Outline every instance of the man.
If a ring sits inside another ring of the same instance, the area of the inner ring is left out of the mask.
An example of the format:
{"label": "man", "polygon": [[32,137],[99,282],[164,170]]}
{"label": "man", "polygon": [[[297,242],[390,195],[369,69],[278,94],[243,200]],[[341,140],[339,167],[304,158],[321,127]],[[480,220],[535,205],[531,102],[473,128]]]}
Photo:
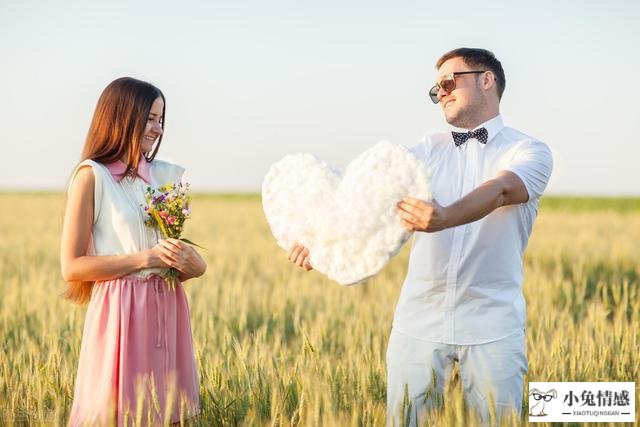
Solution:
{"label": "man", "polygon": [[[505,75],[501,64],[490,51],[482,49],[459,48],[445,54],[437,61],[438,79],[430,94],[433,101],[440,104],[448,123],[456,128],[453,132],[430,134],[412,151],[431,168],[433,200],[427,202],[407,197],[398,203],[398,214],[404,227],[416,231],[407,273],[397,306],[387,352],[387,402],[388,422],[397,426],[408,420],[412,426],[421,423],[426,410],[437,406],[454,363],[458,363],[465,399],[488,422],[491,404],[499,417],[513,412],[521,414],[523,377],[527,370],[525,347],[525,302],[522,292],[523,270],[522,259],[537,212],[539,200],[548,182],[552,169],[552,153],[544,143],[504,125],[498,107],[505,87]],[[290,260],[309,271],[308,250],[296,245],[289,254]]]}

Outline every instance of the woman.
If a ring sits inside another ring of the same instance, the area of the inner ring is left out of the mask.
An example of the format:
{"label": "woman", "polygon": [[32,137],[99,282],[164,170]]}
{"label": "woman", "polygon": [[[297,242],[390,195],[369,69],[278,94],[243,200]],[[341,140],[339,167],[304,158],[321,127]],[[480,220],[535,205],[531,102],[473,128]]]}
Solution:
{"label": "woman", "polygon": [[120,78],[108,85],[99,99],[85,143],[81,162],[73,173],[69,186],[61,245],[61,265],[63,277],[68,284],[67,298],[79,303],[88,303],[69,425],[128,424],[136,420],[145,423],[178,422],[181,415],[190,416],[199,412],[198,387],[187,300],[181,284],[170,290],[163,276],[169,267],[178,269],[180,282],[203,275],[207,264],[193,248],[176,239],[161,240],[157,229],[146,226],[144,208],[146,188],[181,181],[184,168],[155,158],[162,140],[165,112],[165,98],[161,91],[149,83],[131,78]]}

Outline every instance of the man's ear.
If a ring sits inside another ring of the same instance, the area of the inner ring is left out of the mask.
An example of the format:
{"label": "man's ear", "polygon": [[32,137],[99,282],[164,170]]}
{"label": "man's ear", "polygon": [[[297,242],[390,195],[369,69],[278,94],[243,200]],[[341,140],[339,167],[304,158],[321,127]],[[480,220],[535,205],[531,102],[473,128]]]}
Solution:
{"label": "man's ear", "polygon": [[485,90],[487,90],[494,86],[496,83],[496,79],[495,74],[491,71],[489,70],[484,73],[482,79],[482,85]]}

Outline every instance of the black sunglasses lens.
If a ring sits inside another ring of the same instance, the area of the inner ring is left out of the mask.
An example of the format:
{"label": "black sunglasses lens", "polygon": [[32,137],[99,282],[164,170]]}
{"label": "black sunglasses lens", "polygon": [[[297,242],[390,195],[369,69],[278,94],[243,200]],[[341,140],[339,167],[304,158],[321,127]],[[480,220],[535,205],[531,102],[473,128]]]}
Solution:
{"label": "black sunglasses lens", "polygon": [[451,93],[455,88],[455,79],[453,78],[445,78],[447,79],[443,79],[440,83],[441,87],[448,93]]}
{"label": "black sunglasses lens", "polygon": [[439,102],[438,93],[438,87],[436,86],[434,86],[430,89],[429,94],[429,95],[433,103],[437,104]]}

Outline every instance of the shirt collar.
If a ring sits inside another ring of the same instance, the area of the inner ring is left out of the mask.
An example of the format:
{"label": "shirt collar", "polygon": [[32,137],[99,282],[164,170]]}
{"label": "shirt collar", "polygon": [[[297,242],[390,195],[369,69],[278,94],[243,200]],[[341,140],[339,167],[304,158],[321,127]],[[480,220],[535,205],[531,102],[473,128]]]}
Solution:
{"label": "shirt collar", "polygon": [[[105,165],[113,177],[117,182],[121,181],[126,175],[127,169],[127,164],[120,160],[117,160],[113,162]],[[147,184],[151,184],[150,169],[150,163],[145,158],[141,156],[138,164],[137,175],[144,180]]]}
{"label": "shirt collar", "polygon": [[[488,135],[487,143],[491,141],[504,127],[503,121],[501,115],[497,114],[496,116],[490,119],[479,125],[473,129],[471,131],[484,127],[486,128]],[[470,131],[465,129],[457,128],[452,129],[457,132],[461,132],[465,133]]]}
{"label": "shirt collar", "polygon": [[499,114],[494,117],[481,124],[472,130],[484,127],[487,131],[488,135],[487,143],[491,141],[504,127],[503,121],[501,115]]}

